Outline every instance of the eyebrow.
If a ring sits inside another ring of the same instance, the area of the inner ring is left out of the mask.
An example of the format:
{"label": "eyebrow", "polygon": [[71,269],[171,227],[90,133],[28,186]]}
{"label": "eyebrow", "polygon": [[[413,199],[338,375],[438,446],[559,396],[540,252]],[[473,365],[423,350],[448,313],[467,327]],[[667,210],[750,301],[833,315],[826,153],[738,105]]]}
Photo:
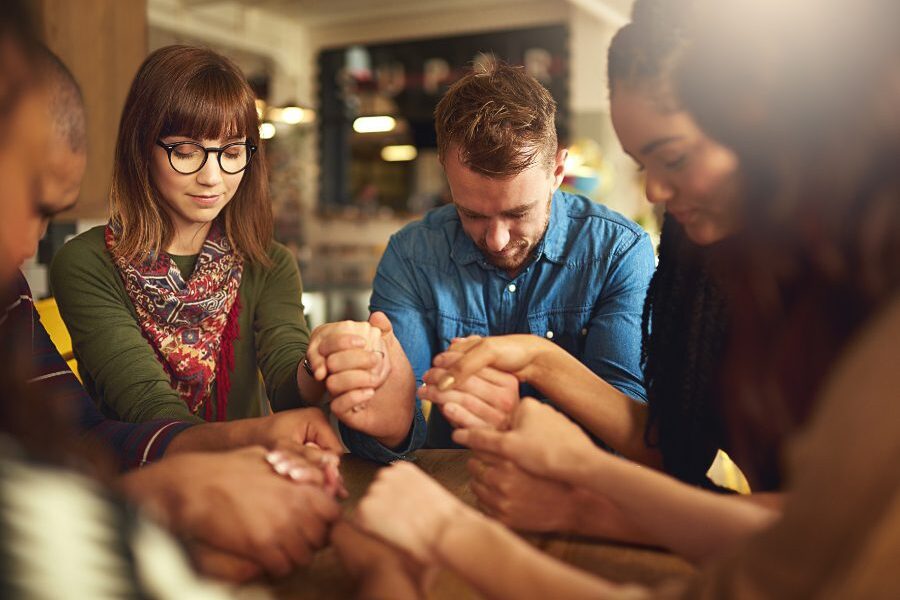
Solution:
{"label": "eyebrow", "polygon": [[[180,141],[188,141],[200,144],[202,142],[198,139],[188,135],[174,134],[170,134],[172,135],[163,136],[159,139],[170,138],[186,138]],[[231,136],[224,139],[224,144],[222,145],[237,141],[241,141],[245,140],[249,137],[247,136],[240,135]],[[177,143],[176,141],[171,143]]]}
{"label": "eyebrow", "polygon": [[645,156],[650,154],[661,146],[662,146],[671,142],[680,140],[684,136],[670,136],[657,139],[647,144],[640,149],[639,154]]}
{"label": "eyebrow", "polygon": [[[514,216],[529,211],[537,205],[538,201],[535,201],[512,208],[501,212],[501,216]],[[485,217],[487,216],[471,210],[470,210],[454,202],[458,210],[459,210],[468,216],[475,217]]]}

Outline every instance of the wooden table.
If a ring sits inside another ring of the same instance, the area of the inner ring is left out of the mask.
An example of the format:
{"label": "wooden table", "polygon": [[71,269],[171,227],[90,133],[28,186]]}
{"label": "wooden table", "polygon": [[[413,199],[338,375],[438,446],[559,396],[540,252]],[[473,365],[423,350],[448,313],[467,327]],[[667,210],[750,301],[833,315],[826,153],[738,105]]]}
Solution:
{"label": "wooden table", "polygon": [[[651,584],[672,576],[683,576],[694,572],[689,563],[669,553],[643,548],[566,535],[525,535],[526,539],[552,556],[613,581],[631,581]],[[311,566],[267,587],[277,598],[302,599],[339,599],[353,597],[353,583],[343,569],[333,549],[328,548],[318,553]],[[468,486],[469,476],[464,466],[469,452],[465,450],[421,450],[415,453],[415,463],[468,504],[475,505],[475,498]],[[345,510],[350,512],[366,491],[380,465],[348,455],[343,460],[341,468],[350,497],[345,503]],[[480,597],[451,573],[441,573],[430,595],[435,599],[460,600]]]}

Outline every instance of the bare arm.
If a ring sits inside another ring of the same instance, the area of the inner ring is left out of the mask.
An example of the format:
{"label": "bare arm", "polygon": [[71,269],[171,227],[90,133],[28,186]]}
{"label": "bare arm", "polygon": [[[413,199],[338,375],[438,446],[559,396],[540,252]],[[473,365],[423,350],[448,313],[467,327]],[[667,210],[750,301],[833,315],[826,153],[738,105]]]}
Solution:
{"label": "bare arm", "polygon": [[667,547],[693,561],[704,561],[769,524],[778,515],[778,511],[732,496],[720,495],[687,485],[661,473],[599,450],[577,426],[551,407],[526,398],[517,411],[513,429],[508,432],[484,430],[460,430],[454,433],[454,440],[478,451],[500,455],[539,476],[553,478],[604,497],[632,523],[647,533],[649,542]]}
{"label": "bare arm", "polygon": [[[446,372],[440,370],[441,380],[438,385],[441,390],[455,389],[464,384],[469,377],[488,367],[512,373],[521,381],[530,383],[569,415],[624,456],[654,467],[661,466],[661,457],[656,449],[648,448],[644,441],[647,413],[645,404],[626,395],[599,377],[574,357],[552,342],[536,336],[519,334],[515,335],[460,340],[451,345],[447,353],[437,356],[434,363],[437,368],[446,367]],[[454,353],[461,353],[462,357],[449,356]]]}
{"label": "bare arm", "polygon": [[[443,531],[435,545],[435,553],[441,565],[453,570],[487,598],[529,598],[540,599],[549,598],[594,599],[615,596],[616,585],[587,574],[542,553],[498,523],[490,520],[473,511],[467,511]],[[504,560],[496,560],[496,556],[502,556]]]}
{"label": "bare arm", "polygon": [[612,596],[619,588],[545,555],[505,528],[462,503],[439,484],[410,463],[398,462],[381,470],[354,514],[354,521],[364,530],[403,550],[420,564],[445,567],[455,572],[488,598],[596,598]]}
{"label": "bare arm", "polygon": [[337,453],[343,453],[342,445],[321,410],[314,408],[286,410],[269,416],[236,420],[227,422],[207,423],[194,426],[178,434],[167,447],[166,456],[186,452],[230,450],[252,445],[259,445],[272,449],[281,444],[294,443],[300,445],[312,443],[320,448]]}

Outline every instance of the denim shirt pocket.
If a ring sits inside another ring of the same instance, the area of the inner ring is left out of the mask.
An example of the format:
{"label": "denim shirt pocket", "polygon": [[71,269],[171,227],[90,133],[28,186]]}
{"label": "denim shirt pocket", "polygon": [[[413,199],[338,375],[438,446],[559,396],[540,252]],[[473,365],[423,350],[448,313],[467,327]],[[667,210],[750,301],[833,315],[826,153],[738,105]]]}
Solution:
{"label": "denim shirt pocket", "polygon": [[438,335],[438,352],[442,352],[448,348],[454,338],[462,338],[471,335],[489,336],[487,322],[476,319],[465,318],[457,316],[453,316],[438,312],[436,315],[436,327]]}
{"label": "denim shirt pocket", "polygon": [[574,356],[579,358],[583,355],[591,314],[591,306],[546,310],[530,314],[528,318],[530,333],[549,339]]}

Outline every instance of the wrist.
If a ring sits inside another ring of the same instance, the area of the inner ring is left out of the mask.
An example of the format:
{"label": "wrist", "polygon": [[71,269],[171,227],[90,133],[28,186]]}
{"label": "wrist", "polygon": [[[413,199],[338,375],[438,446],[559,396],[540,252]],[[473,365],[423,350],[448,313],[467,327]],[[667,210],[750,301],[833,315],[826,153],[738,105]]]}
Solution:
{"label": "wrist", "polygon": [[477,538],[479,530],[488,522],[485,517],[467,505],[455,499],[455,507],[443,518],[436,531],[431,542],[430,549],[433,558],[440,566],[446,566],[451,558],[457,553],[460,546],[458,539],[471,535]]}
{"label": "wrist", "polygon": [[543,338],[538,338],[530,360],[528,364],[522,372],[524,380],[530,382],[538,382],[551,373],[552,369],[551,360],[552,352],[557,346],[548,340]]}
{"label": "wrist", "polygon": [[571,487],[571,499],[566,516],[566,533],[575,534],[593,533],[589,525],[590,517],[597,508],[593,503],[591,494],[582,488],[578,487]]}
{"label": "wrist", "polygon": [[180,457],[174,457],[166,460],[167,468],[161,469],[154,464],[143,468],[134,470],[120,477],[116,483],[116,487],[123,496],[146,512],[156,521],[165,528],[172,529],[174,524],[174,512],[180,503],[178,496],[178,485],[170,485],[171,481],[167,482],[166,474],[177,468],[175,465],[181,462]]}
{"label": "wrist", "polygon": [[325,386],[324,382],[319,381],[315,378],[306,356],[298,364],[296,376],[299,396],[297,406],[288,406],[280,407],[280,409],[302,407],[320,407],[325,396]]}

